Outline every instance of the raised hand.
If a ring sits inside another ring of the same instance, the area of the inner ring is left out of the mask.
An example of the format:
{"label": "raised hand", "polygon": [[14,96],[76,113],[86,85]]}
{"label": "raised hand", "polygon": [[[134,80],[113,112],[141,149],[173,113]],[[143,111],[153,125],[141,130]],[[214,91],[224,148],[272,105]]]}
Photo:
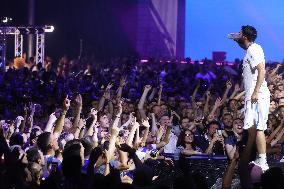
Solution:
{"label": "raised hand", "polygon": [[49,120],[52,120],[50,121],[54,122],[58,119],[57,118],[55,114],[55,113],[54,111],[51,115],[50,113]]}
{"label": "raised hand", "polygon": [[239,84],[236,84],[234,90],[235,92],[239,92],[241,90]]}
{"label": "raised hand", "polygon": [[63,109],[64,111],[68,111],[68,110],[70,106],[70,99],[69,101],[68,97],[66,97],[63,102]]}
{"label": "raised hand", "polygon": [[81,129],[86,126],[86,120],[81,118],[79,121],[78,125],[79,129]]}
{"label": "raised hand", "polygon": [[111,135],[113,136],[117,136],[119,134],[119,130],[120,130],[117,126],[113,126],[111,129]]}
{"label": "raised hand", "polygon": [[95,120],[97,117],[97,115],[98,111],[94,108],[92,108],[90,114]]}
{"label": "raised hand", "polygon": [[206,95],[207,99],[210,99],[211,95],[211,93],[208,89],[208,91],[206,91]]}
{"label": "raised hand", "polygon": [[226,88],[229,89],[232,87],[232,84],[230,80],[226,82]]}
{"label": "raised hand", "polygon": [[82,106],[82,98],[81,94],[78,94],[76,97],[75,101],[78,106]]}
{"label": "raised hand", "polygon": [[124,87],[126,84],[126,77],[122,77],[120,80],[120,87]]}
{"label": "raised hand", "polygon": [[113,83],[109,82],[111,83],[108,83],[108,84],[105,90],[106,90],[106,91],[111,89],[113,87]]}
{"label": "raised hand", "polygon": [[33,116],[35,112],[35,103],[34,105],[31,101],[29,105],[30,115]]}
{"label": "raised hand", "polygon": [[146,91],[150,91],[152,87],[150,86],[152,85],[145,85],[144,90]]}
{"label": "raised hand", "polygon": [[142,125],[147,128],[151,127],[150,126],[149,122],[149,118],[144,119],[146,120],[142,120]]}
{"label": "raised hand", "polygon": [[108,90],[107,89],[104,93],[103,97],[108,100],[112,99],[111,98],[110,91]]}
{"label": "raised hand", "polygon": [[222,104],[222,99],[219,97],[218,97],[215,102],[215,107],[217,108],[221,106]]}
{"label": "raised hand", "polygon": [[25,119],[21,116],[17,116],[16,120],[16,124],[17,126],[21,124],[21,122]]}
{"label": "raised hand", "polygon": [[117,116],[120,116],[122,113],[123,108],[122,107],[123,102],[122,99],[118,102],[118,111]]}

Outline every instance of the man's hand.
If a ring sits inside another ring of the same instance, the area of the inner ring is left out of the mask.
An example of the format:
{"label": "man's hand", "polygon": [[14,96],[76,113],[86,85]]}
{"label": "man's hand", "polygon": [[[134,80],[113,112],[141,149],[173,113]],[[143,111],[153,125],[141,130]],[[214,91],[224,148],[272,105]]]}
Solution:
{"label": "man's hand", "polygon": [[82,107],[82,98],[81,94],[78,94],[76,97],[75,101],[77,106]]}
{"label": "man's hand", "polygon": [[94,120],[97,121],[97,115],[98,111],[94,108],[92,108],[90,113]]}
{"label": "man's hand", "polygon": [[35,104],[32,103],[32,101],[29,105],[30,115],[33,116],[34,116],[35,110]]}
{"label": "man's hand", "polygon": [[253,92],[252,96],[251,97],[251,103],[253,104],[258,102],[258,92]]}
{"label": "man's hand", "polygon": [[206,91],[206,95],[207,99],[210,99],[211,95],[210,91],[208,91],[210,90]]}
{"label": "man's hand", "polygon": [[124,87],[126,84],[126,77],[122,77],[120,80],[120,87]]}
{"label": "man's hand", "polygon": [[232,84],[230,80],[226,82],[226,88],[229,89],[232,87]]}
{"label": "man's hand", "polygon": [[149,122],[149,118],[144,119],[146,120],[142,120],[142,125],[147,128],[151,127],[150,126]]}
{"label": "man's hand", "polygon": [[118,136],[119,132],[120,129],[118,127],[114,126],[111,128],[111,135],[115,137]]}
{"label": "man's hand", "polygon": [[63,109],[64,111],[68,111],[68,110],[70,106],[70,99],[69,101],[68,97],[66,97],[63,102]]}
{"label": "man's hand", "polygon": [[111,89],[113,86],[113,84],[112,83],[108,83],[108,84],[105,90],[107,91]]}
{"label": "man's hand", "polygon": [[152,85],[146,85],[144,88],[145,91],[150,91],[152,87],[150,86]]}
{"label": "man's hand", "polygon": [[219,97],[218,97],[215,102],[215,107],[217,108],[221,106],[222,104],[222,99]]}
{"label": "man's hand", "polygon": [[234,90],[235,92],[239,92],[241,90],[239,84],[236,84]]}
{"label": "man's hand", "polygon": [[122,98],[118,103],[118,110],[117,115],[118,117],[121,116],[123,109],[122,105],[123,103]]}
{"label": "man's hand", "polygon": [[52,121],[54,123],[57,119],[56,114],[55,116],[55,112],[54,111],[51,115],[50,113],[49,120]]}

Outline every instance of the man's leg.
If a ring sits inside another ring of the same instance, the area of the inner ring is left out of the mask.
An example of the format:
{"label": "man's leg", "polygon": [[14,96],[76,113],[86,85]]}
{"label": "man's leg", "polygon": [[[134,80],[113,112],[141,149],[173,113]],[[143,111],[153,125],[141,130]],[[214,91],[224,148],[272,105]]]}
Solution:
{"label": "man's leg", "polygon": [[257,129],[256,142],[258,154],[266,154],[266,141],[264,131],[258,130]]}
{"label": "man's leg", "polygon": [[267,171],[265,170],[269,169],[267,162],[266,153],[266,141],[264,131],[260,130],[257,130],[256,137],[256,143],[258,154],[258,156],[255,162],[261,167],[263,171]]}

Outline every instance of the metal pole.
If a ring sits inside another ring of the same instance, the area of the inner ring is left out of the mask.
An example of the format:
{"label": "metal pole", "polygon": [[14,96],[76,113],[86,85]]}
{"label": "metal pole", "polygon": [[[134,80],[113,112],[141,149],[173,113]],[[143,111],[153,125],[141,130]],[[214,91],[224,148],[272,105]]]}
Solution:
{"label": "metal pole", "polygon": [[[29,0],[28,7],[29,5],[28,10],[28,23],[30,26],[34,26],[35,24],[35,0]],[[28,35],[28,58],[34,56],[34,36],[32,35]]]}

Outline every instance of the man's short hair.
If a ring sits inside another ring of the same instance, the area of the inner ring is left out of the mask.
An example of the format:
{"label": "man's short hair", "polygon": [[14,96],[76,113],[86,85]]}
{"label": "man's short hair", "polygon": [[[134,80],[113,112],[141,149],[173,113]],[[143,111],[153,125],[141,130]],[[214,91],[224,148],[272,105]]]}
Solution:
{"label": "man's short hair", "polygon": [[257,31],[253,26],[247,25],[246,26],[242,26],[242,27],[241,29],[244,36],[248,38],[247,39],[251,42],[254,42],[257,37]]}
{"label": "man's short hair", "polygon": [[37,141],[37,145],[41,151],[42,151],[45,156],[47,152],[51,147],[50,144],[50,139],[51,133],[49,132],[45,132],[41,134],[38,137]]}
{"label": "man's short hair", "polygon": [[219,122],[214,120],[214,121],[209,122],[207,126],[208,130],[209,129],[211,125],[218,125],[219,128],[221,128],[221,126]]}
{"label": "man's short hair", "polygon": [[33,147],[29,149],[28,149],[26,153],[27,153],[27,156],[28,162],[33,162],[38,163],[38,160],[42,158],[41,157],[37,147]]}

